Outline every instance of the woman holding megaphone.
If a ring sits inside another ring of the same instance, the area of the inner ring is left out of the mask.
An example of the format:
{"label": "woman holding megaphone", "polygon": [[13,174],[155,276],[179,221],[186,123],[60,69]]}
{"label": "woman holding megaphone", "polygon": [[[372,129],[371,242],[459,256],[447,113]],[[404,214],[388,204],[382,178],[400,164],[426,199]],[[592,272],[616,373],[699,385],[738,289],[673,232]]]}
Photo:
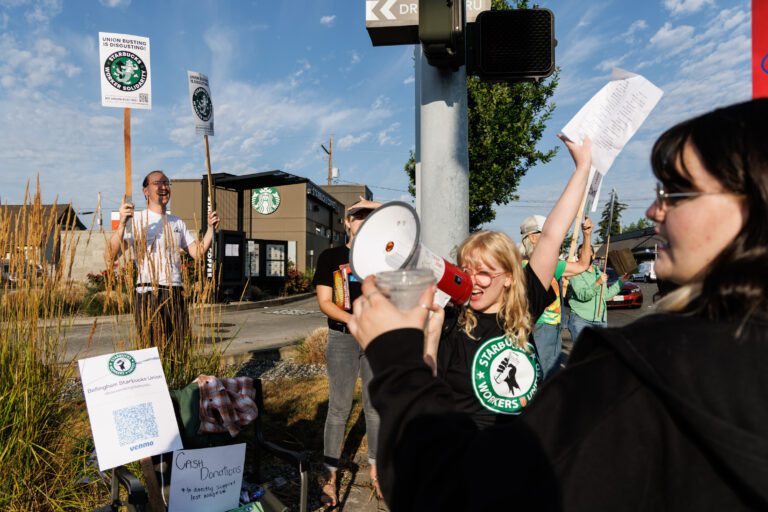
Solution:
{"label": "woman holding megaphone", "polygon": [[540,366],[531,335],[535,321],[555,298],[551,285],[565,234],[581,203],[591,164],[591,143],[588,138],[580,145],[561,136],[577,166],[564,191],[547,218],[535,251],[530,258],[528,265],[524,266],[517,245],[504,232],[484,231],[473,234],[462,243],[458,251],[458,264],[472,279],[472,293],[467,306],[450,309],[448,314],[436,304],[432,306],[433,314],[429,323],[425,359],[437,375],[449,384],[458,411],[468,414],[480,428],[502,423],[521,413],[535,395],[542,379]]}

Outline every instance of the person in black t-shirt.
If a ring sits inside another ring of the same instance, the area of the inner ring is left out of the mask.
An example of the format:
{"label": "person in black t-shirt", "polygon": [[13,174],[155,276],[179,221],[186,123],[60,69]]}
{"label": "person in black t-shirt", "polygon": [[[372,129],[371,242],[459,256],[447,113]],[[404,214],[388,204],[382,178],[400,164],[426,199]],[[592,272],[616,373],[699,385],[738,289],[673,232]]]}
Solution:
{"label": "person in black t-shirt", "polygon": [[587,138],[582,145],[564,139],[577,167],[562,195],[550,213],[528,265],[524,267],[516,244],[503,232],[483,231],[473,234],[460,245],[458,252],[458,264],[472,277],[473,291],[468,305],[445,313],[439,306],[432,306],[433,313],[429,326],[424,360],[432,366],[436,375],[445,380],[453,391],[457,410],[467,413],[480,428],[504,422],[521,413],[537,392],[542,376],[541,368],[531,335],[535,321],[555,298],[551,285],[558,261],[561,245],[571,220],[575,217],[586,183],[591,163],[591,143]]}
{"label": "person in black t-shirt", "polygon": [[352,303],[361,295],[361,284],[351,272],[349,262],[349,250],[353,239],[363,221],[380,203],[362,199],[347,209],[345,223],[348,235],[347,245],[326,249],[319,256],[313,281],[319,306],[322,312],[328,316],[329,333],[326,354],[327,370],[329,381],[329,404],[324,431],[324,461],[325,473],[320,479],[322,490],[321,501],[327,506],[337,505],[336,486],[336,475],[347,423],[352,405],[355,386],[359,373],[362,378],[363,403],[368,439],[368,454],[372,483],[380,497],[376,469],[376,452],[379,418],[369,399],[368,386],[373,375],[365,355],[349,332],[347,322],[351,315]]}
{"label": "person in black t-shirt", "polygon": [[[613,510],[768,510],[768,378],[764,367],[768,354],[768,141],[768,97],[715,110],[670,128],[655,142],[650,160],[657,183],[656,198],[646,212],[663,241],[654,267],[658,277],[681,285],[657,306],[657,311],[621,328],[585,329],[564,370],[545,385],[530,408],[517,421],[480,432],[465,415],[457,414],[451,389],[422,362],[422,330],[427,314],[421,307],[401,312],[376,291],[374,278],[367,278],[348,325],[367,354],[375,375],[370,392],[382,418],[379,469],[385,497],[391,510],[526,510],[569,512]],[[427,291],[419,302],[425,305],[433,299]]]}

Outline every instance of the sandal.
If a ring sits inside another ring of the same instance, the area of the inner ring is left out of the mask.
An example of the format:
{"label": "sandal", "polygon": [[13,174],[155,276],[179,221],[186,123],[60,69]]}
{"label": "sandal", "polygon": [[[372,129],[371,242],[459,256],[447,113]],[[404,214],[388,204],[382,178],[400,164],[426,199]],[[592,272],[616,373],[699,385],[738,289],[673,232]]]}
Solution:
{"label": "sandal", "polygon": [[321,488],[321,493],[320,500],[323,505],[328,508],[334,507],[337,505],[336,482],[335,473],[330,476],[320,476],[318,479],[318,483]]}

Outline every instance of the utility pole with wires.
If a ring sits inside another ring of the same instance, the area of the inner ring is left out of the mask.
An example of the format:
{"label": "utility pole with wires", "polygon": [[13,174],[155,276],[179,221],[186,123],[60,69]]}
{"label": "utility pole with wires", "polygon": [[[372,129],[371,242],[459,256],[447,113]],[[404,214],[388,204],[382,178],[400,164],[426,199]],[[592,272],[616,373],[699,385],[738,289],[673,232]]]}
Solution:
{"label": "utility pole with wires", "polygon": [[333,157],[333,135],[331,134],[329,142],[329,147],[327,148],[321,143],[321,147],[325,152],[328,156],[328,171],[327,182],[329,186],[332,185],[333,175],[333,167],[332,163]]}

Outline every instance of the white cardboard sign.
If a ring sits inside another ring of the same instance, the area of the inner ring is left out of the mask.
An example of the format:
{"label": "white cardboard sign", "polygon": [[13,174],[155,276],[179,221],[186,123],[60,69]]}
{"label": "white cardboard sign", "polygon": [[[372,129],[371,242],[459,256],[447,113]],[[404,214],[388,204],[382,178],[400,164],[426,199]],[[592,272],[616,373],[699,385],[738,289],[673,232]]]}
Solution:
{"label": "white cardboard sign", "polygon": [[99,32],[99,45],[102,106],[111,107],[145,109],[151,109],[150,40],[145,37],[123,34],[107,33]]}
{"label": "white cardboard sign", "polygon": [[575,142],[581,143],[584,137],[588,136],[592,142],[592,163],[599,173],[605,175],[620,152],[642,124],[663,95],[663,91],[640,75],[614,68],[611,80],[587,102],[562,130],[562,133]]}
{"label": "white cardboard sign", "polygon": [[147,349],[110,354],[79,360],[79,369],[100,470],[105,470],[143,458],[183,448],[157,347]]}
{"label": "white cardboard sign", "polygon": [[245,443],[219,447],[177,451],[173,454],[171,486],[168,507],[168,512],[224,512],[238,507],[244,469]]}
{"label": "white cardboard sign", "polygon": [[200,73],[188,71],[188,82],[189,94],[193,115],[195,122],[195,130],[198,135],[214,136],[214,112],[212,98],[209,85],[208,77]]}

